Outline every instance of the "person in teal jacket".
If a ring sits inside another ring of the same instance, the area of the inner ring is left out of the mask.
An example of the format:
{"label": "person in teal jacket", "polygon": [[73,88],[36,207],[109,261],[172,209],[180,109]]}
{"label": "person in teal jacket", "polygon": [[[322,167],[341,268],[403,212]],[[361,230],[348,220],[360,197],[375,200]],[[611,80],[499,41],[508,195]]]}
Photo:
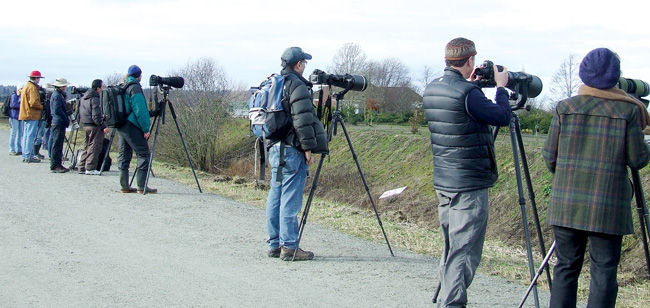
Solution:
{"label": "person in teal jacket", "polygon": [[[156,189],[145,187],[146,178],[149,170],[150,151],[147,140],[150,134],[150,113],[140,83],[142,76],[142,71],[137,65],[133,65],[128,68],[127,77],[124,85],[125,89],[124,99],[128,116],[126,124],[116,128],[120,136],[119,145],[118,168],[120,172],[121,193],[131,193],[136,191],[139,193],[157,193]],[[137,189],[130,187],[129,180],[129,166],[135,150],[137,157],[136,175]]]}

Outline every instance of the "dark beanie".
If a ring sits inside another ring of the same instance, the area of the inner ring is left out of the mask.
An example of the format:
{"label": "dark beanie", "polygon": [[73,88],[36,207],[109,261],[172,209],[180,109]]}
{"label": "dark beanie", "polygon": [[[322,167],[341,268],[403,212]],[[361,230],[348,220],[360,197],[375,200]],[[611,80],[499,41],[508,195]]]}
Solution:
{"label": "dark beanie", "polygon": [[131,65],[128,69],[127,75],[132,76],[132,77],[137,78],[141,75],[142,72],[140,68],[136,65]]}
{"label": "dark beanie", "polygon": [[620,61],[617,54],[606,48],[598,48],[591,51],[585,56],[580,65],[579,72],[579,76],[584,84],[591,87],[601,89],[608,89],[614,87],[618,82],[621,74],[620,71]]}

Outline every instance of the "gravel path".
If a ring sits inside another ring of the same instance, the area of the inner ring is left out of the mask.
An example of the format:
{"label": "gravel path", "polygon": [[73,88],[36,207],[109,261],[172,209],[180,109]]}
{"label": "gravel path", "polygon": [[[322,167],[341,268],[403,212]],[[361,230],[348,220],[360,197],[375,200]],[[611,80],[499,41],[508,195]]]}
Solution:
{"label": "gravel path", "polygon": [[[306,262],[286,262],[266,257],[264,210],[210,193],[199,193],[196,187],[181,185],[168,180],[152,178],[149,185],[160,190],[156,195],[120,194],[116,171],[105,172],[102,176],[88,176],[75,173],[55,174],[49,172],[49,161],[33,164],[21,163],[20,157],[6,155],[8,131],[0,129],[0,143],[5,151],[0,158],[0,307],[278,307],[299,306],[322,307],[436,307],[430,301],[438,280],[435,266],[438,260],[395,249],[395,257],[391,257],[385,245],[367,242],[309,222],[302,245],[316,253],[316,259]],[[516,307],[524,294],[526,287],[478,274],[469,290],[470,307]],[[541,307],[548,306],[548,291],[540,288]],[[532,294],[525,307],[534,307]]]}

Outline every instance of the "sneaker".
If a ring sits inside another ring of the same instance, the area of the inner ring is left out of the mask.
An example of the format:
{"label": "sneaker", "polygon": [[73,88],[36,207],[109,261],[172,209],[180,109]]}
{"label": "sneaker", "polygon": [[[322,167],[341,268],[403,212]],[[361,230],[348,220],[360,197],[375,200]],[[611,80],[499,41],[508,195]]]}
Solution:
{"label": "sneaker", "polygon": [[9,155],[11,156],[15,156],[18,154],[15,152],[9,152]]}
{"label": "sneaker", "polygon": [[123,188],[119,191],[122,193],[133,193],[139,190],[135,189],[137,188],[128,187],[127,188]]}
{"label": "sneaker", "polygon": [[296,261],[311,260],[315,257],[314,256],[313,252],[304,250],[299,248],[295,255],[295,259],[294,256],[294,252],[295,250],[284,247],[282,247],[281,250],[280,258],[284,261],[290,261],[294,260]]}
{"label": "sneaker", "polygon": [[86,170],[84,169],[79,169],[78,172],[78,174],[86,174]]}
{"label": "sneaker", "polygon": [[65,173],[69,171],[70,170],[62,166],[58,166],[53,169],[51,169],[51,172],[54,173]]}
{"label": "sneaker", "polygon": [[[155,194],[157,193],[157,189],[153,188],[148,188],[150,187],[146,188],[146,193],[149,194]],[[145,192],[139,188],[138,188],[137,192],[140,194],[142,194]]]}
{"label": "sneaker", "polygon": [[41,160],[35,157],[31,157],[33,158],[27,158],[23,160],[23,162],[32,163],[40,163],[41,161]]}
{"label": "sneaker", "polygon": [[269,248],[267,255],[268,257],[275,258],[279,258],[281,253],[281,248],[279,247],[275,247],[277,248]]}
{"label": "sneaker", "polygon": [[99,171],[95,170],[86,170],[85,173],[87,175],[99,175],[100,173]]}

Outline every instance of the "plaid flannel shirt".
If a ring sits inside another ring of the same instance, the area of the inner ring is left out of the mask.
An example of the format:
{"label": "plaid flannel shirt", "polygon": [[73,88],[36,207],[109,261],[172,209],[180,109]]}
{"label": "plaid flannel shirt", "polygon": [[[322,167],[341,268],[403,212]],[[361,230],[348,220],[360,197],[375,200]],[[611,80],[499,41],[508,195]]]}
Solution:
{"label": "plaid flannel shirt", "polygon": [[640,111],[637,106],[624,102],[608,100],[590,96],[576,96],[558,103],[542,153],[548,168],[554,174],[553,185],[549,203],[548,222],[553,225],[594,232],[621,235],[633,233],[631,200],[633,196],[633,189],[628,176],[627,165],[638,170],[646,165],[650,159],[650,149],[644,138],[640,121]]}

